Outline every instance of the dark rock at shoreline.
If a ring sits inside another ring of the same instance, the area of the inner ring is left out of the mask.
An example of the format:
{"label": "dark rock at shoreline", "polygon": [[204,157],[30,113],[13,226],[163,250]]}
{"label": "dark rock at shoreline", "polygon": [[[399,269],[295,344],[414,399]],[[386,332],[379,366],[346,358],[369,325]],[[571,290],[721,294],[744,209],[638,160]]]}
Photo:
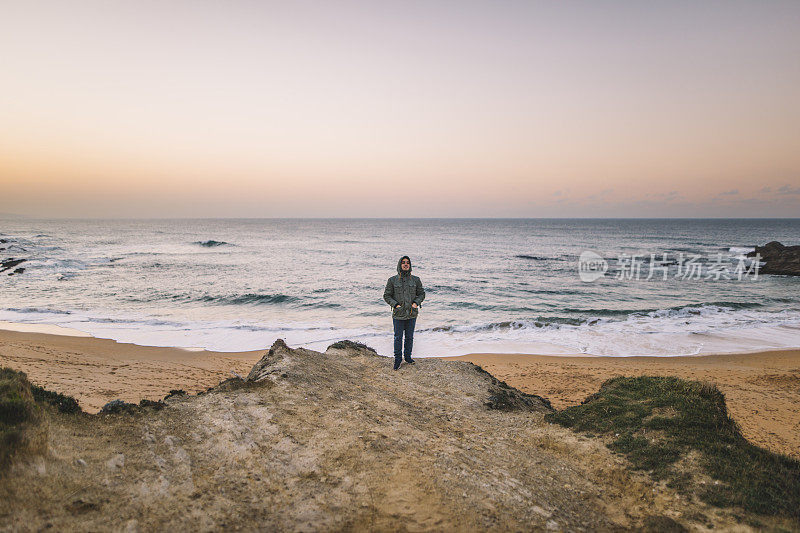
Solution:
{"label": "dark rock at shoreline", "polygon": [[[18,259],[8,258],[10,259],[0,261],[0,272],[4,272],[13,268],[26,261],[26,259]],[[9,274],[9,275],[13,275],[15,273],[20,273],[24,271],[24,269],[19,269],[19,268]]]}
{"label": "dark rock at shoreline", "polygon": [[231,244],[223,241],[207,240],[208,241],[197,241],[193,243],[204,247],[232,246]]}
{"label": "dark rock at shoreline", "polygon": [[756,246],[754,251],[747,254],[747,257],[754,257],[758,254],[760,258],[765,264],[760,268],[760,272],[766,274],[770,274],[791,275],[800,276],[800,246],[786,246],[776,241],[772,241],[763,246]]}

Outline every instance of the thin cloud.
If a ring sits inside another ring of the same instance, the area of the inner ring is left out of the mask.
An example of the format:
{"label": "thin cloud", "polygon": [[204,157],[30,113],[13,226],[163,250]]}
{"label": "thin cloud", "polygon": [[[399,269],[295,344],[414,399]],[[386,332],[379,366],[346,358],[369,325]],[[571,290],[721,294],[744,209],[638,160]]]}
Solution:
{"label": "thin cloud", "polygon": [[674,201],[678,199],[682,196],[678,191],[673,190],[673,191],[662,193],[657,193],[652,195],[652,197],[662,201],[669,202]]}
{"label": "thin cloud", "polygon": [[781,187],[777,190],[778,194],[783,195],[796,195],[800,194],[800,187],[792,187],[788,184]]}

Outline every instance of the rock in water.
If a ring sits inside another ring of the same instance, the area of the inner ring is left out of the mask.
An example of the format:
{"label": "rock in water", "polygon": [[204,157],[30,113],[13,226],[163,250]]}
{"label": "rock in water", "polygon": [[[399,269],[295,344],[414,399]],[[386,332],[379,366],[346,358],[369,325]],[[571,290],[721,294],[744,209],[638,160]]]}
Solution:
{"label": "rock in water", "polygon": [[0,262],[0,272],[3,272],[9,270],[26,261],[26,259],[16,259],[10,258]]}
{"label": "rock in water", "polygon": [[758,254],[765,264],[758,270],[764,274],[768,274],[791,275],[800,276],[800,246],[786,246],[781,243],[776,241],[772,241],[763,246],[756,246],[755,251],[748,253],[747,257],[754,257]]}

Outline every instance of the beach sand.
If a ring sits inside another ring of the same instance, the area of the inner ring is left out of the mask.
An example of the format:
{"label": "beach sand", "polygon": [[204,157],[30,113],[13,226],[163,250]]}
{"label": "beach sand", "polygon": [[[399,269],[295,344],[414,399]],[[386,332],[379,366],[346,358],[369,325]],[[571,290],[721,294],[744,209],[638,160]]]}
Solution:
{"label": "beach sand", "polygon": [[537,394],[548,398],[556,410],[578,404],[588,396],[598,390],[603,381],[618,376],[660,375],[714,383],[725,394],[729,413],[739,425],[745,437],[752,442],[769,450],[800,458],[800,349],[739,354],[672,357],[566,357],[518,354],[471,354],[447,359],[469,361],[479,365],[500,379],[525,392]]}
{"label": "beach sand", "polygon": [[[470,361],[480,365],[500,379],[521,390],[547,397],[557,409],[578,404],[590,394],[597,391],[603,381],[615,376],[662,375],[712,382],[726,395],[729,411],[749,440],[770,450],[800,458],[800,349],[747,354],[682,357],[570,357],[517,354],[472,354],[448,359]],[[174,388],[193,393],[205,390],[236,373],[244,377],[274,339],[265,340],[265,350],[235,353],[193,351],[175,348],[147,347],[95,338],[0,330],[0,365],[26,372],[32,383],[75,397],[87,412],[96,412],[108,401],[116,399],[137,403],[142,399],[159,400]]]}
{"label": "beach sand", "polygon": [[32,383],[76,398],[84,410],[91,413],[96,412],[107,402],[116,399],[137,404],[141,399],[160,400],[171,390],[180,389],[192,394],[203,391],[236,373],[244,377],[266,350],[235,353],[185,350],[178,348],[146,347],[98,338],[0,330],[0,365],[25,372]]}

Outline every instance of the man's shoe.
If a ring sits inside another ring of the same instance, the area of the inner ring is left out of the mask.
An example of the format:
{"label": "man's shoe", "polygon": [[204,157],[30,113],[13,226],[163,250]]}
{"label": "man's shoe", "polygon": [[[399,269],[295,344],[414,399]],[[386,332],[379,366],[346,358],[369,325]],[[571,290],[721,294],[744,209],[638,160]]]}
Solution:
{"label": "man's shoe", "polygon": [[395,360],[393,369],[396,370],[398,370],[400,367],[402,363],[402,361],[400,360]]}
{"label": "man's shoe", "polygon": [[405,361],[408,364],[415,364],[415,361],[409,357],[410,358],[406,358]]}

